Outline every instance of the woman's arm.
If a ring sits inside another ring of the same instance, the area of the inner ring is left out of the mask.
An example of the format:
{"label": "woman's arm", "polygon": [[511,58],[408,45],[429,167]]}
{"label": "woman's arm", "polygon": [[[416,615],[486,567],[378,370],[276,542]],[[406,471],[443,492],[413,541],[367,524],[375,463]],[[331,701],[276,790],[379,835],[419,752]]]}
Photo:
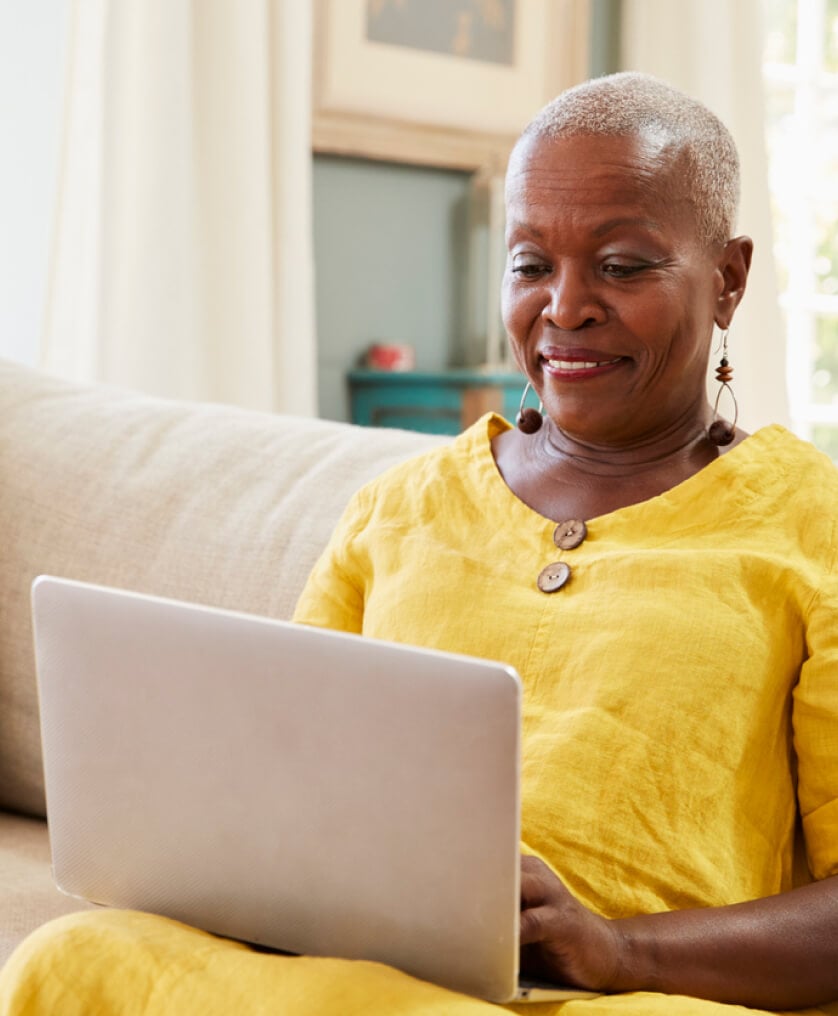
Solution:
{"label": "woman's arm", "polygon": [[800,1008],[838,999],[838,876],[764,899],[723,907],[670,912],[613,920],[598,917],[578,902],[540,859],[523,857],[521,926],[522,966],[526,971],[591,989],[613,992],[644,990],[685,995],[767,1009]]}

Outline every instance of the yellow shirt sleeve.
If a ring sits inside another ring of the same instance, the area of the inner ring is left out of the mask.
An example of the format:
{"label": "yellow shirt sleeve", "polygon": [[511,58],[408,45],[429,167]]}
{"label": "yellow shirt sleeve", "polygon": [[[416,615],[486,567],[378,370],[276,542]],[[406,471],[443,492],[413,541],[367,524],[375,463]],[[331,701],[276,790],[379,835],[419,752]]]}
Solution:
{"label": "yellow shirt sleeve", "polygon": [[370,510],[366,490],[354,494],[323,552],[313,568],[295,608],[293,619],[297,623],[360,634],[363,626],[365,595],[364,569],[356,556],[358,535],[363,532],[369,521]]}
{"label": "yellow shirt sleeve", "polygon": [[800,678],[794,693],[793,719],[795,752],[798,770],[798,797],[810,869],[816,880],[838,874],[838,581],[833,577],[818,594],[808,619],[807,640],[808,657],[801,670]]}

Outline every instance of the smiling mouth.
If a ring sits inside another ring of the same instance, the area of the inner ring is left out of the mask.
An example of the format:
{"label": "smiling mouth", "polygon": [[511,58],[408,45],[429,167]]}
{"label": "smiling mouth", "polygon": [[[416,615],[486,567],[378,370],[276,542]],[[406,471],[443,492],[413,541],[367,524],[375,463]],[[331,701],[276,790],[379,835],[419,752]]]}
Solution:
{"label": "smiling mouth", "polygon": [[623,357],[617,357],[612,359],[600,361],[563,360],[555,359],[546,359],[547,365],[556,370],[568,371],[581,370],[588,370],[612,365],[620,361]]}

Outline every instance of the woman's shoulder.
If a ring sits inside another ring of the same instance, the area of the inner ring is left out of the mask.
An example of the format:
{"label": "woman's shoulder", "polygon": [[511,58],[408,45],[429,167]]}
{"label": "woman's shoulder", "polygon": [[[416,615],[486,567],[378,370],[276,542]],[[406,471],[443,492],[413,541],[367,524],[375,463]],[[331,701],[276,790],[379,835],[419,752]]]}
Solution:
{"label": "woman's shoulder", "polygon": [[773,424],[760,429],[744,442],[741,447],[750,470],[754,473],[763,475],[763,481],[768,489],[776,489],[786,494],[792,493],[798,483],[802,485],[806,495],[832,497],[838,490],[838,467],[826,454],[815,447],[812,443],[797,436],[781,425]]}
{"label": "woman's shoulder", "polygon": [[494,469],[491,447],[493,436],[510,427],[508,423],[495,414],[487,414],[448,442],[425,451],[390,467],[363,487],[360,496],[368,502],[384,502],[394,499],[400,502],[412,498],[444,497],[450,500],[478,485],[487,468]]}
{"label": "woman's shoulder", "polygon": [[780,425],[771,425],[756,432],[740,446],[740,460],[736,463],[746,495],[743,504],[745,515],[771,540],[771,545],[792,548],[812,565],[834,574],[838,565],[838,468],[826,454]]}

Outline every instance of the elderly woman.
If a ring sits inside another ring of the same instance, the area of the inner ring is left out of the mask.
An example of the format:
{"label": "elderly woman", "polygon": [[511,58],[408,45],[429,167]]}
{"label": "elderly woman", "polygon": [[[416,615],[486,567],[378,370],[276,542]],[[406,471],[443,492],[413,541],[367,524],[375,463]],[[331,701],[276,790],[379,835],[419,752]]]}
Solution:
{"label": "elderly woman", "polygon": [[[717,379],[724,390],[732,379],[726,337],[746,285],[753,243],[733,234],[738,190],[736,150],[726,129],[708,110],[658,81],[639,75],[614,75],[564,92],[531,122],[511,155],[507,183],[509,252],[502,308],[513,352],[543,408],[521,410],[517,428],[491,415],[446,446],[383,475],[355,497],[305,589],[295,616],[301,622],[504,660],[516,667],[524,680],[522,960],[528,970],[606,994],[566,1003],[568,1013],[718,1013],[730,1003],[771,1010],[819,1006],[838,998],[838,590],[835,572],[838,474],[826,458],[776,425],[748,436],[708,405],[704,385],[716,327],[721,333]],[[65,919],[38,932],[15,955],[0,983],[2,1013],[431,1012],[489,1014],[490,1007],[374,965],[262,955],[154,917],[110,912]],[[796,828],[807,853],[795,861]],[[558,1014],[561,1004],[527,1009]]]}

